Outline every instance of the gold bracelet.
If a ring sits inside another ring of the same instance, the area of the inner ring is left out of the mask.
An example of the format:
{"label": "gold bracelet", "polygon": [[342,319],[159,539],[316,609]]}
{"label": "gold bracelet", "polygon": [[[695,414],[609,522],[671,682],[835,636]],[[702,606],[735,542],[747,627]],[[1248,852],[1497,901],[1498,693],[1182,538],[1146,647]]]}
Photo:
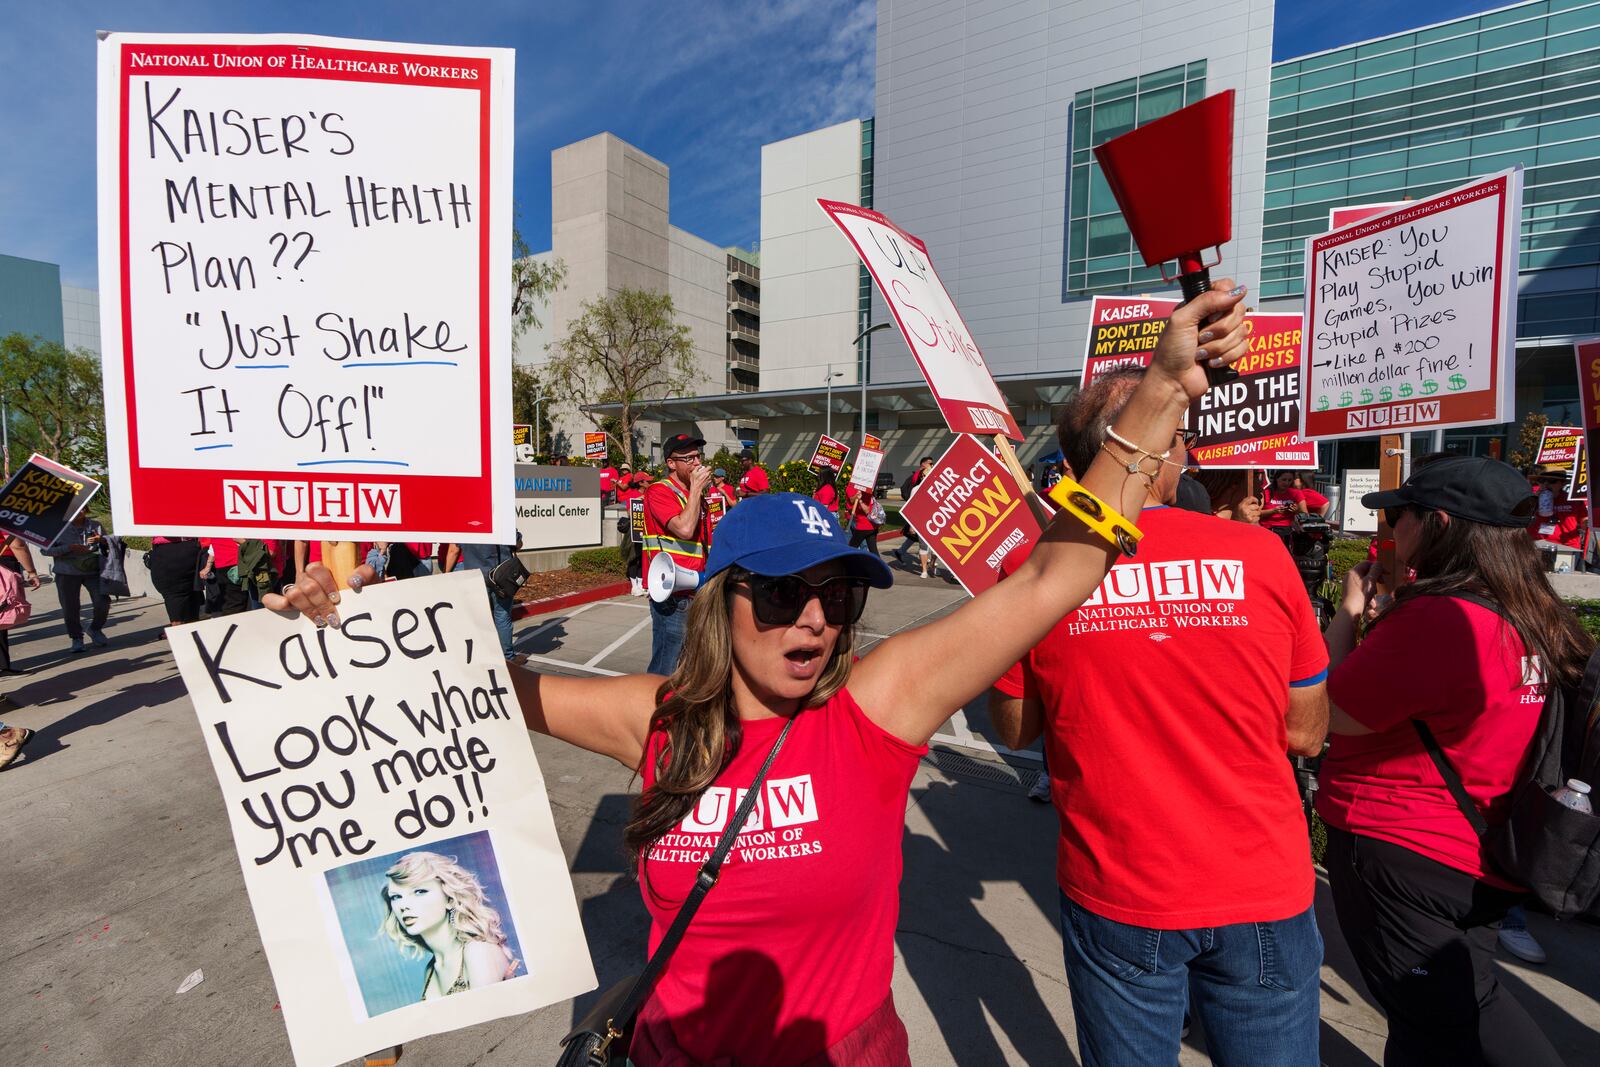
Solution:
{"label": "gold bracelet", "polygon": [[1092,531],[1112,544],[1124,555],[1131,558],[1136,554],[1137,542],[1143,538],[1142,531],[1070,477],[1064,475],[1048,493],[1051,500],[1070,513]]}

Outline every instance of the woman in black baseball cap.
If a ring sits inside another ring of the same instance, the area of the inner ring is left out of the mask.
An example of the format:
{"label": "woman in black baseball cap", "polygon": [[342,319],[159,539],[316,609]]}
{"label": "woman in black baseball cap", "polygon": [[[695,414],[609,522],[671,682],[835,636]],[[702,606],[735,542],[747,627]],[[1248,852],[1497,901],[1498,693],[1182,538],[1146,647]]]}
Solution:
{"label": "woman in black baseball cap", "polygon": [[1492,964],[1497,924],[1523,893],[1494,868],[1424,745],[1424,730],[1436,740],[1475,806],[1491,824],[1504,818],[1509,791],[1539,721],[1545,683],[1576,684],[1593,644],[1550,587],[1526,529],[1535,506],[1527,479],[1505,463],[1481,457],[1443,456],[1421,462],[1404,486],[1363,496],[1363,506],[1383,511],[1394,532],[1397,564],[1415,570],[1415,579],[1400,587],[1358,648],[1355,629],[1374,597],[1374,565],[1362,564],[1348,575],[1343,603],[1328,628],[1332,741],[1322,768],[1317,810],[1328,827],[1327,867],[1339,924],[1369,988],[1389,1019],[1385,1064],[1516,1064],[1520,1067],[1558,1067],[1562,1059],[1520,1005],[1497,984]]}
{"label": "woman in black baseball cap", "polygon": [[[684,649],[671,676],[567,677],[508,667],[528,727],[613,758],[639,773],[643,787],[623,834],[651,919],[651,950],[666,943],[670,955],[638,1015],[628,1055],[637,1067],[723,1063],[805,1066],[909,1067],[909,1039],[891,997],[905,815],[910,786],[930,737],[954,711],[979,695],[1100,585],[1119,550],[1133,554],[1138,533],[1113,511],[1136,515],[1170,451],[1181,416],[1208,387],[1203,366],[1231,365],[1247,350],[1242,289],[1223,282],[1172,313],[1141,383],[1117,419],[1111,441],[1016,573],[943,617],[880,641],[858,657],[854,633],[870,588],[888,587],[892,574],[881,558],[854,547],[824,504],[801,494],[759,493],[732,508],[716,529],[689,611]],[[336,626],[338,595],[326,570],[314,568],[269,609],[293,608]],[[664,455],[700,448],[698,439],[681,436],[664,442]],[[629,1015],[607,997],[607,1020],[626,1030]],[[718,849],[737,842],[725,867],[705,866]]]}

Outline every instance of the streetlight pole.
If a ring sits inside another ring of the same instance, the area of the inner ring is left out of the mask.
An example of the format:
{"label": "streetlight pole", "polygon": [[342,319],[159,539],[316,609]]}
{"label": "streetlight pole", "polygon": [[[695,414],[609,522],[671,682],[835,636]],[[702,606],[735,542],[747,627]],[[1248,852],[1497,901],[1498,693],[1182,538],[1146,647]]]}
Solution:
{"label": "streetlight pole", "polygon": [[866,432],[867,392],[867,357],[868,345],[862,344],[863,340],[873,333],[889,328],[893,323],[884,322],[863,328],[851,344],[855,346],[860,345],[860,374],[861,404],[860,408],[861,428],[861,435],[864,443]]}
{"label": "streetlight pole", "polygon": [[828,373],[825,378],[826,394],[826,424],[825,434],[831,438],[831,398],[832,380],[844,376],[844,371],[835,372],[830,364],[828,368]]}
{"label": "streetlight pole", "polygon": [[535,401],[535,422],[533,427],[534,451],[535,455],[539,454],[542,401],[545,395],[541,386],[536,392]]}

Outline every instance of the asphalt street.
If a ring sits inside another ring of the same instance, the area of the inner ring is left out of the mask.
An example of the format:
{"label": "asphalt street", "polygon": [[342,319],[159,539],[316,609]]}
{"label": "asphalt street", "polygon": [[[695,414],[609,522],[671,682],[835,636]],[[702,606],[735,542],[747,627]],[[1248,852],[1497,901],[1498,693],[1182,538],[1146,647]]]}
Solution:
{"label": "asphalt street", "polygon": [[[0,717],[39,732],[24,761],[0,774],[0,847],[6,860],[0,914],[0,1064],[171,1067],[190,1064],[290,1064],[289,1047],[216,784],[192,708],[161,636],[165,613],[150,599],[119,601],[107,629],[112,647],[72,655],[49,587],[35,595],[35,621],[12,634],[13,659],[29,674],[0,678],[0,690],[22,707]],[[906,815],[901,915],[896,940],[894,991],[918,1065],[1076,1064],[1076,1040],[1062,960],[1053,870],[1055,821],[1052,811],[1023,797],[1038,767],[1031,757],[995,754],[981,712],[953,716],[915,777]],[[636,783],[628,769],[547,738],[534,737],[602,989],[642,965],[646,919],[637,891],[621,862],[620,833]],[[1552,957],[1542,968],[1503,958],[1499,976],[1575,1065],[1600,1062],[1600,929],[1532,917],[1532,928]],[[643,600],[623,597],[521,621],[516,638],[538,669],[597,675],[641,670],[648,659],[649,617]],[[520,1065],[554,1061],[557,1042],[591,999],[416,1041],[404,1049],[404,1065]],[[1327,947],[1323,976],[1323,1063],[1344,1067],[1380,1062],[1385,1020],[1370,1004],[1340,936],[1323,883],[1316,902]],[[902,572],[894,589],[874,594],[862,624],[873,641],[953,609],[964,596],[954,585]],[[1209,1063],[1199,1030],[1184,1044],[1183,1065]],[[183,993],[179,985],[197,969],[204,981]]]}

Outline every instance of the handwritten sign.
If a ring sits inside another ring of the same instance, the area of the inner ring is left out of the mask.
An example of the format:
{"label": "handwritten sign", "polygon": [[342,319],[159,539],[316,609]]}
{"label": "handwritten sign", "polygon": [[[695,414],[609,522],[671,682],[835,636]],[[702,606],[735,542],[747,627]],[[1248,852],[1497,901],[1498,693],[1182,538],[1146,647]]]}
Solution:
{"label": "handwritten sign", "polygon": [[49,547],[102,487],[100,482],[36,453],[17,471],[0,491],[0,535],[12,534],[37,547]]}
{"label": "handwritten sign", "polygon": [[837,473],[841,471],[845,460],[850,451],[850,447],[826,435],[819,435],[819,440],[809,464],[812,468],[830,468]]}
{"label": "handwritten sign", "polygon": [[[260,610],[166,631],[213,763],[296,1061],[302,1067],[327,1067],[403,1041],[531,1010],[582,993],[596,984],[538,762],[492,626],[482,575],[466,571],[373,586],[341,602],[342,628],[325,629]],[[455,988],[460,975],[471,974],[470,989]]]}
{"label": "handwritten sign", "polygon": [[1190,405],[1187,426],[1199,432],[1199,442],[1189,450],[1190,461],[1207,468],[1235,468],[1314,469],[1318,466],[1317,444],[1301,440],[1298,431],[1301,410],[1300,367],[1302,320],[1298,314],[1254,314],[1247,316],[1248,352],[1234,366],[1241,377],[1207,391]]}
{"label": "handwritten sign", "polygon": [[1143,297],[1133,298],[1096,296],[1092,298],[1090,323],[1079,387],[1086,387],[1098,376],[1112,370],[1130,366],[1147,367],[1154,349],[1172,312],[1182,303],[1178,299]]}
{"label": "handwritten sign", "polygon": [[1497,424],[1512,419],[1516,301],[1522,172],[1519,168],[1416,202],[1307,242],[1307,261],[1303,439],[1327,439],[1424,429]]}
{"label": "handwritten sign", "polygon": [[607,458],[607,435],[603,432],[584,432],[584,454],[586,459],[596,459],[603,460]]}
{"label": "handwritten sign", "polygon": [[1018,441],[1024,438],[978,347],[934,269],[924,242],[896,227],[885,215],[855,205],[818,199],[819,206],[845,234],[872,275],[935,398],[941,412],[952,432],[985,435],[1002,433]]}
{"label": "handwritten sign", "polygon": [[999,460],[972,437],[962,435],[945,451],[903,506],[900,513],[970,594],[975,596],[998,582],[1002,563],[1015,552],[1023,559],[1039,539],[1041,527],[1024,501],[1024,490]]}
{"label": "handwritten sign", "polygon": [[502,445],[510,418],[510,224],[513,51],[408,45],[299,36],[105,34],[99,44],[99,218],[105,392],[113,510],[118,532],[342,539],[365,533],[392,539],[510,542],[512,455]]}
{"label": "handwritten sign", "polygon": [[870,491],[875,490],[878,475],[884,456],[882,451],[864,447],[858,454],[853,466],[849,484]]}

